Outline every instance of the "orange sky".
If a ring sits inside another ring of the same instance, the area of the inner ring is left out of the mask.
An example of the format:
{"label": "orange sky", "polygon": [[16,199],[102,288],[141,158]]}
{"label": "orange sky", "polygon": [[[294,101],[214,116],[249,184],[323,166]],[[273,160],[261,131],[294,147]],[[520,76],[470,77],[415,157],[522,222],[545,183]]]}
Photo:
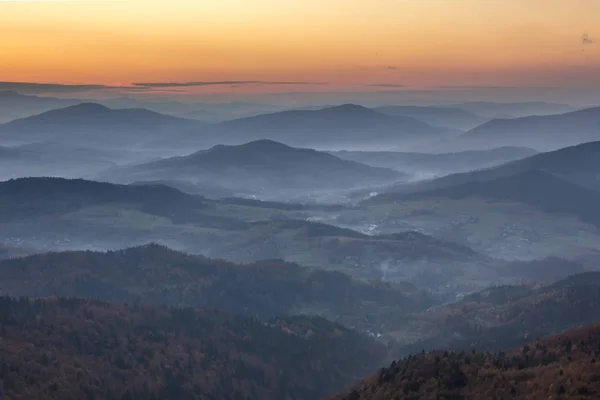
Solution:
{"label": "orange sky", "polygon": [[[416,87],[449,85],[538,86],[559,86],[570,87],[600,85],[600,42],[600,15],[600,0],[167,0],[76,0],[72,1],[41,1],[0,2],[0,81],[125,84],[133,82],[173,82],[229,80],[310,81],[326,82],[328,87],[356,89],[360,85],[386,84]],[[586,45],[581,36],[587,32]]]}

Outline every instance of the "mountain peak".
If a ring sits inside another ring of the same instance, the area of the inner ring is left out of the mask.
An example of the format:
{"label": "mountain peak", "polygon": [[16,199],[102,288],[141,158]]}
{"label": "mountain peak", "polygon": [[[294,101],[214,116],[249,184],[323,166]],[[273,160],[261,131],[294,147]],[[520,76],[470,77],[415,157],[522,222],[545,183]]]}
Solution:
{"label": "mountain peak", "polygon": [[364,113],[366,112],[371,114],[376,112],[361,105],[354,104],[350,103],[346,103],[341,105],[328,107],[320,110],[321,111],[335,112],[342,113],[351,113],[349,112],[355,113],[359,112]]}
{"label": "mountain peak", "polygon": [[98,103],[88,102],[81,103],[61,109],[64,111],[73,111],[87,113],[94,113],[110,111],[111,109]]}

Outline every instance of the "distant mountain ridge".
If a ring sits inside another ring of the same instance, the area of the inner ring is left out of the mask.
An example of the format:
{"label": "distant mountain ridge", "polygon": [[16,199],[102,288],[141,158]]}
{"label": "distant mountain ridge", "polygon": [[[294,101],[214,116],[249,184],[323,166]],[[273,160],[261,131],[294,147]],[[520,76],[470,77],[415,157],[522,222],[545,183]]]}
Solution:
{"label": "distant mountain ridge", "polygon": [[[549,213],[563,213],[576,215],[584,221],[594,225],[600,227],[600,211],[597,206],[600,202],[600,192],[574,184],[548,173],[537,170],[529,170],[509,176],[488,181],[472,181],[468,183],[405,195],[403,199],[420,199],[440,197],[445,197],[455,199],[464,199],[470,197],[481,197],[487,199],[499,201],[514,201],[533,206]],[[380,200],[386,199],[383,194]]]}
{"label": "distant mountain ridge", "polygon": [[364,107],[352,104],[346,104],[317,110],[302,110],[286,111],[238,119],[221,123],[215,126],[216,131],[225,143],[237,144],[259,139],[268,139],[284,142],[294,146],[305,146],[319,148],[330,146],[387,145],[399,145],[408,141],[414,141],[432,139],[444,133],[444,129],[433,127],[410,117],[386,115]]}
{"label": "distant mountain ridge", "polygon": [[375,111],[390,115],[399,115],[413,118],[430,125],[434,126],[465,130],[471,129],[489,120],[490,119],[472,113],[460,108],[456,107],[428,106],[382,106],[374,108]]}
{"label": "distant mountain ridge", "polygon": [[142,109],[111,109],[96,103],[82,103],[73,106],[47,111],[41,114],[16,120],[0,125],[0,142],[7,142],[23,144],[48,141],[77,143],[89,146],[116,147],[123,145],[141,145],[149,143],[160,138],[164,135],[170,134],[174,140],[181,134],[191,135],[198,134],[198,130],[204,126],[201,122],[174,117]]}
{"label": "distant mountain ridge", "polygon": [[389,188],[386,192],[401,194],[422,192],[474,182],[485,182],[529,171],[541,171],[549,173],[569,182],[595,190],[600,190],[600,145],[600,141],[595,141],[572,146],[549,152],[541,153],[522,159],[510,162],[494,167],[475,171],[453,174],[431,180]]}
{"label": "distant mountain ridge", "polygon": [[177,157],[119,169],[109,173],[108,177],[114,176],[121,180],[126,179],[131,181],[164,179],[173,180],[184,180],[199,184],[216,184],[226,188],[251,191],[268,190],[268,188],[297,190],[304,189],[346,188],[373,182],[388,182],[407,178],[402,173],[382,168],[371,167],[355,162],[343,160],[330,154],[310,149],[295,148],[270,140],[264,139],[234,146],[218,145],[206,150],[202,150],[187,156]]}
{"label": "distant mountain ridge", "polygon": [[488,150],[481,150],[461,151],[453,153],[441,153],[437,154],[376,151],[336,151],[331,153],[341,158],[355,161],[374,166],[399,170],[405,172],[412,170],[419,172],[437,172],[445,175],[452,172],[468,171],[500,164],[528,157],[539,153],[532,149],[521,147],[501,147]]}
{"label": "distant mountain ridge", "polygon": [[31,116],[51,110],[69,106],[82,102],[75,99],[66,99],[51,97],[46,97],[30,95],[26,95],[13,91],[0,91],[0,124],[14,120]]}
{"label": "distant mountain ridge", "polygon": [[600,140],[600,107],[594,107],[562,114],[539,116],[530,116],[512,119],[495,119],[477,127],[463,134],[460,138],[461,143],[487,147],[505,145],[516,145],[553,150],[560,147],[576,145],[585,142]]}

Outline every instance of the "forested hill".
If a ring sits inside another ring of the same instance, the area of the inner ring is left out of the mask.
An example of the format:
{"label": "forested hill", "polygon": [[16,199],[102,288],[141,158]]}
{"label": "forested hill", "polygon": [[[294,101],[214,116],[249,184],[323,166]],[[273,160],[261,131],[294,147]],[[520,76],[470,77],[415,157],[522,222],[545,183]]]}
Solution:
{"label": "forested hill", "polygon": [[227,400],[249,399],[264,400],[313,400],[340,390],[375,369],[375,364],[380,363],[384,349],[373,341],[343,327],[319,318],[294,317],[273,319],[268,322],[208,310],[152,308],[135,304],[114,304],[88,300],[59,298],[31,300],[2,297],[0,301],[0,389],[4,400],[72,400],[89,399],[122,400],[128,399]]}
{"label": "forested hill", "polygon": [[540,340],[508,352],[490,353],[465,352],[457,353],[440,352],[416,355],[393,363],[343,394],[331,397],[330,400],[393,400],[417,399],[421,400],[458,399],[600,399],[600,322],[559,335]]}

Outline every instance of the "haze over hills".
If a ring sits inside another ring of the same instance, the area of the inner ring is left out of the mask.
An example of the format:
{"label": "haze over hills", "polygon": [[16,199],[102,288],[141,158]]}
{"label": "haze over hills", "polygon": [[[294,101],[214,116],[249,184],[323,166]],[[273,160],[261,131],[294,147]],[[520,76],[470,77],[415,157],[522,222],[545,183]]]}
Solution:
{"label": "haze over hills", "polygon": [[394,186],[385,191],[391,193],[412,193],[426,191],[473,182],[488,181],[530,171],[543,171],[557,176],[567,181],[596,190],[600,189],[598,177],[600,173],[600,160],[597,156],[600,151],[600,141],[595,141],[572,146],[549,152],[545,152],[490,168],[467,172],[454,174],[411,184]]}
{"label": "haze over hills", "polygon": [[[9,244],[15,242],[38,250],[79,249],[113,249],[153,242],[169,245],[180,250],[242,262],[246,262],[277,258],[310,266],[344,271],[356,277],[421,282],[434,287],[451,282],[441,276],[451,270],[472,276],[487,276],[489,269],[488,261],[467,247],[433,238],[429,236],[410,233],[380,236],[367,234],[322,223],[307,221],[313,213],[328,213],[328,208],[305,209],[272,203],[207,199],[199,196],[188,195],[166,186],[119,185],[81,180],[68,180],[52,178],[29,178],[0,183],[0,241]],[[382,268],[383,263],[402,265],[389,271]],[[445,271],[439,270],[438,266],[443,260]]]}
{"label": "haze over hills", "polygon": [[51,97],[45,97],[29,95],[25,95],[14,91],[0,91],[0,124],[14,120],[27,117],[48,111],[74,105],[81,102],[74,99],[63,99]]}
{"label": "haze over hills", "polygon": [[126,149],[101,149],[66,143],[44,142],[37,142],[13,147],[0,147],[0,180],[5,180],[22,177],[47,176],[74,178],[81,178],[94,176],[100,172],[120,164],[126,164],[134,160],[150,160],[154,158],[152,152],[138,152]]}
{"label": "haze over hills", "polygon": [[317,110],[304,110],[286,111],[223,122],[215,127],[220,139],[223,143],[237,144],[259,139],[269,139],[282,142],[294,146],[302,146],[318,148],[370,147],[395,146],[433,139],[448,132],[448,129],[436,128],[409,117],[386,115],[358,105],[346,104]]}
{"label": "haze over hills", "polygon": [[410,117],[433,126],[449,128],[460,130],[468,130],[473,128],[488,121],[489,119],[472,113],[459,108],[435,106],[383,106],[374,108],[375,111],[385,114],[392,115],[396,115]]}
{"label": "haze over hills", "polygon": [[515,118],[536,115],[548,115],[564,113],[575,111],[576,108],[567,104],[563,104],[543,102],[497,102],[476,101],[472,102],[453,104],[451,107],[462,109],[473,114],[488,118]]}
{"label": "haze over hills", "polygon": [[170,180],[184,180],[200,186],[207,185],[216,185],[235,193],[266,193],[286,190],[303,191],[330,189],[348,189],[375,183],[388,183],[406,178],[406,174],[386,169],[367,166],[356,162],[343,160],[330,154],[308,149],[295,148],[270,140],[260,140],[236,146],[220,145],[185,156],[171,158],[109,171],[105,177],[127,182],[155,179]]}
{"label": "haze over hills", "polygon": [[367,204],[386,203],[394,199],[415,200],[431,198],[440,198],[463,199],[474,197],[495,201],[518,202],[536,207],[548,213],[569,214],[576,215],[583,221],[600,227],[600,211],[597,206],[600,202],[600,192],[574,184],[548,173],[537,170],[528,170],[516,174],[487,181],[475,181],[404,195],[384,194],[368,200]]}
{"label": "haze over hills", "polygon": [[544,150],[553,150],[563,147],[600,139],[600,107],[594,107],[562,114],[539,116],[530,116],[513,119],[498,119],[490,121],[463,134],[459,139],[462,144],[470,146],[484,147],[510,145],[517,145],[531,147]]}
{"label": "haze over hills", "polygon": [[68,107],[49,111],[38,115],[16,120],[0,125],[0,143],[23,144],[49,141],[100,147],[141,146],[158,139],[164,139],[164,135],[170,135],[171,140],[176,140],[177,135],[198,135],[204,125],[198,121],[188,120],[160,114],[142,109],[122,109],[114,110],[95,103],[83,103]]}
{"label": "haze over hills", "polygon": [[434,175],[444,175],[489,167],[524,158],[537,154],[535,150],[523,147],[502,147],[489,150],[477,150],[435,154],[376,151],[338,151],[330,153],[341,158],[359,162],[373,166],[387,168],[405,172],[411,172],[417,177],[425,177],[429,174]]}
{"label": "haze over hills", "polygon": [[1,292],[5,295],[39,297],[57,296],[66,297],[89,297],[105,301],[133,301],[152,305],[218,309],[237,314],[266,319],[283,315],[318,315],[365,332],[378,332],[389,322],[409,313],[422,311],[438,302],[437,297],[404,282],[399,283],[357,280],[339,272],[325,271],[276,260],[262,261],[244,265],[177,252],[162,246],[152,244],[139,247],[107,252],[76,251],[43,254],[0,262]]}
{"label": "haze over hills", "polygon": [[253,102],[236,101],[226,102],[187,102],[170,100],[166,98],[161,98],[157,99],[153,98],[138,99],[124,96],[124,97],[102,100],[98,102],[110,108],[141,108],[178,117],[199,120],[205,122],[220,122],[232,119],[258,115],[273,112],[282,111],[284,107]]}

